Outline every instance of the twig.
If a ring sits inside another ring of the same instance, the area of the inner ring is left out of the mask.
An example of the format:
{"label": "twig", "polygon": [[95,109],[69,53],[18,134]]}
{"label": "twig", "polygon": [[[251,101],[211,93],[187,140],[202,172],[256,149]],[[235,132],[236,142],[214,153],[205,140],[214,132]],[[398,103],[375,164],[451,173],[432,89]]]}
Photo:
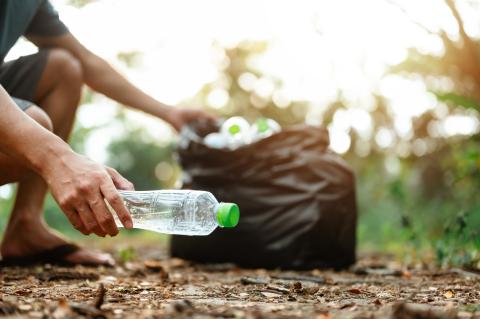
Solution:
{"label": "twig", "polygon": [[255,284],[268,284],[268,281],[264,279],[260,278],[247,277],[243,277],[240,279],[240,283],[244,285]]}
{"label": "twig", "polygon": [[91,318],[96,318],[100,319],[102,318],[106,318],[106,316],[100,308],[103,304],[105,300],[106,290],[103,284],[100,283],[96,298],[93,306],[88,304],[76,303],[70,303],[71,309],[78,314]]}
{"label": "twig", "polygon": [[277,279],[289,281],[303,281],[312,282],[316,283],[321,284],[325,283],[326,281],[324,277],[309,276],[299,275],[275,275],[277,276],[272,276],[272,278]]}
{"label": "twig", "polygon": [[100,283],[96,300],[94,304],[94,306],[95,308],[100,310],[100,309],[103,304],[105,300],[106,290],[103,284],[104,283]]}
{"label": "twig", "polygon": [[476,278],[480,277],[480,273],[479,273],[472,271],[465,270],[458,268],[454,268],[449,271],[452,273],[453,273],[466,277],[472,277]]}
{"label": "twig", "polygon": [[53,271],[51,272],[44,272],[40,273],[36,276],[39,280],[44,281],[70,280],[88,280],[95,281],[99,279],[99,275],[95,273],[91,272],[87,272],[63,271]]}
{"label": "twig", "polygon": [[395,7],[399,9],[410,21],[423,30],[429,34],[434,35],[440,35],[439,33],[431,30],[419,22],[410,17],[406,9],[396,2],[392,0],[385,0],[386,2]]}
{"label": "twig", "polygon": [[268,285],[267,284],[266,289],[269,290],[276,292],[280,292],[284,294],[287,294],[291,291],[288,289],[283,287],[272,285]]}

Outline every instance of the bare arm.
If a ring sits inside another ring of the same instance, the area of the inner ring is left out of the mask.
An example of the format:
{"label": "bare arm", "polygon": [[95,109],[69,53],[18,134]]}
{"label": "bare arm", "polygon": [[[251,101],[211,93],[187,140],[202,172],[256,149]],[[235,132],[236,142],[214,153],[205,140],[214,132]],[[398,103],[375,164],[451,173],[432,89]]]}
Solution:
{"label": "bare arm", "polygon": [[115,210],[125,227],[132,228],[132,222],[116,188],[133,189],[132,185],[112,169],[104,167],[72,151],[70,147],[61,139],[38,124],[19,109],[0,85],[0,151],[19,160],[43,178],[49,186],[55,199],[58,203],[75,228],[86,234],[92,233],[116,235],[118,231],[112,216],[105,204],[104,199],[108,201]]}
{"label": "bare arm", "polygon": [[41,175],[47,173],[48,167],[45,165],[50,158],[60,156],[71,151],[70,147],[60,138],[45,129],[40,125],[21,111],[1,86],[0,87],[0,151],[18,159],[34,171]]}
{"label": "bare arm", "polygon": [[196,110],[177,109],[162,103],[153,98],[128,81],[125,77],[115,70],[108,62],[96,55],[86,48],[71,34],[67,34],[55,37],[29,37],[29,39],[39,47],[59,47],[68,51],[76,57],[81,63],[86,84],[94,90],[107,96],[123,104],[150,114],[160,118],[168,122],[178,130],[183,125],[197,118],[212,118],[203,112]]}

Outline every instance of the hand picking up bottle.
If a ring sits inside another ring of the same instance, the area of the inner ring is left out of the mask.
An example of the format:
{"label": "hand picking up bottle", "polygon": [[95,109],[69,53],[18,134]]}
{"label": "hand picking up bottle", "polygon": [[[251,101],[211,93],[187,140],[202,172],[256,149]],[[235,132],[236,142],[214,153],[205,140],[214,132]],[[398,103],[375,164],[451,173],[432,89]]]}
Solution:
{"label": "hand picking up bottle", "polygon": [[[238,224],[240,216],[239,207],[233,203],[219,203],[211,193],[205,191],[185,190],[158,190],[156,191],[120,191],[121,196],[132,217],[134,228],[149,230],[168,234],[191,235],[203,236],[208,235],[214,231],[217,227],[233,228]],[[114,214],[117,227],[123,227],[119,219]]]}
{"label": "hand picking up bottle", "polygon": [[249,144],[270,136],[281,131],[280,125],[274,120],[266,118],[259,118],[251,126],[244,118],[237,116],[228,119],[223,123],[220,129],[220,132],[209,133],[204,139],[205,144],[210,147],[219,149],[226,148],[233,150],[241,146]]}

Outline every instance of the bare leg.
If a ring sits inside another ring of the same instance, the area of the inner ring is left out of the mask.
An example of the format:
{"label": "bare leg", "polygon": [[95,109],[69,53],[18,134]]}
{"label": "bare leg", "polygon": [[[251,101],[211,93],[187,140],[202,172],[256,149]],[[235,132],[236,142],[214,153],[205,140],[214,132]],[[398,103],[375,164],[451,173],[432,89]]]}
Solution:
{"label": "bare leg", "polygon": [[[3,257],[13,257],[33,254],[63,244],[65,240],[48,228],[43,218],[43,209],[47,186],[41,178],[30,172],[25,179],[20,182],[14,208],[2,243],[1,252]],[[53,132],[67,141],[73,125],[75,114],[80,98],[83,81],[81,67],[78,61],[66,51],[55,49],[50,52],[45,69],[36,92],[35,101],[47,113],[53,124]],[[82,249],[66,258],[73,263],[85,263],[108,264],[113,262],[110,255]]]}

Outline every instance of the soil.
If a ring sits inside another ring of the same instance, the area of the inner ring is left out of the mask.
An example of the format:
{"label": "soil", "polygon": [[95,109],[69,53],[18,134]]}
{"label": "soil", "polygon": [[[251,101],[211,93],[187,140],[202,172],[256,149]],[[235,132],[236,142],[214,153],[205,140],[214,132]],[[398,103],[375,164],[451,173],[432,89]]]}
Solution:
{"label": "soil", "polygon": [[0,268],[0,316],[16,318],[254,318],[466,318],[480,318],[480,274],[459,269],[438,270],[427,265],[410,266],[397,263],[387,256],[362,256],[356,265],[347,271],[317,270],[301,272],[257,269],[253,270],[241,269],[231,264],[211,265],[201,265],[178,259],[168,258],[164,250],[149,245],[135,248],[136,257],[129,261],[119,262],[115,268],[93,268],[81,267],[69,268],[45,265],[26,268]]}

